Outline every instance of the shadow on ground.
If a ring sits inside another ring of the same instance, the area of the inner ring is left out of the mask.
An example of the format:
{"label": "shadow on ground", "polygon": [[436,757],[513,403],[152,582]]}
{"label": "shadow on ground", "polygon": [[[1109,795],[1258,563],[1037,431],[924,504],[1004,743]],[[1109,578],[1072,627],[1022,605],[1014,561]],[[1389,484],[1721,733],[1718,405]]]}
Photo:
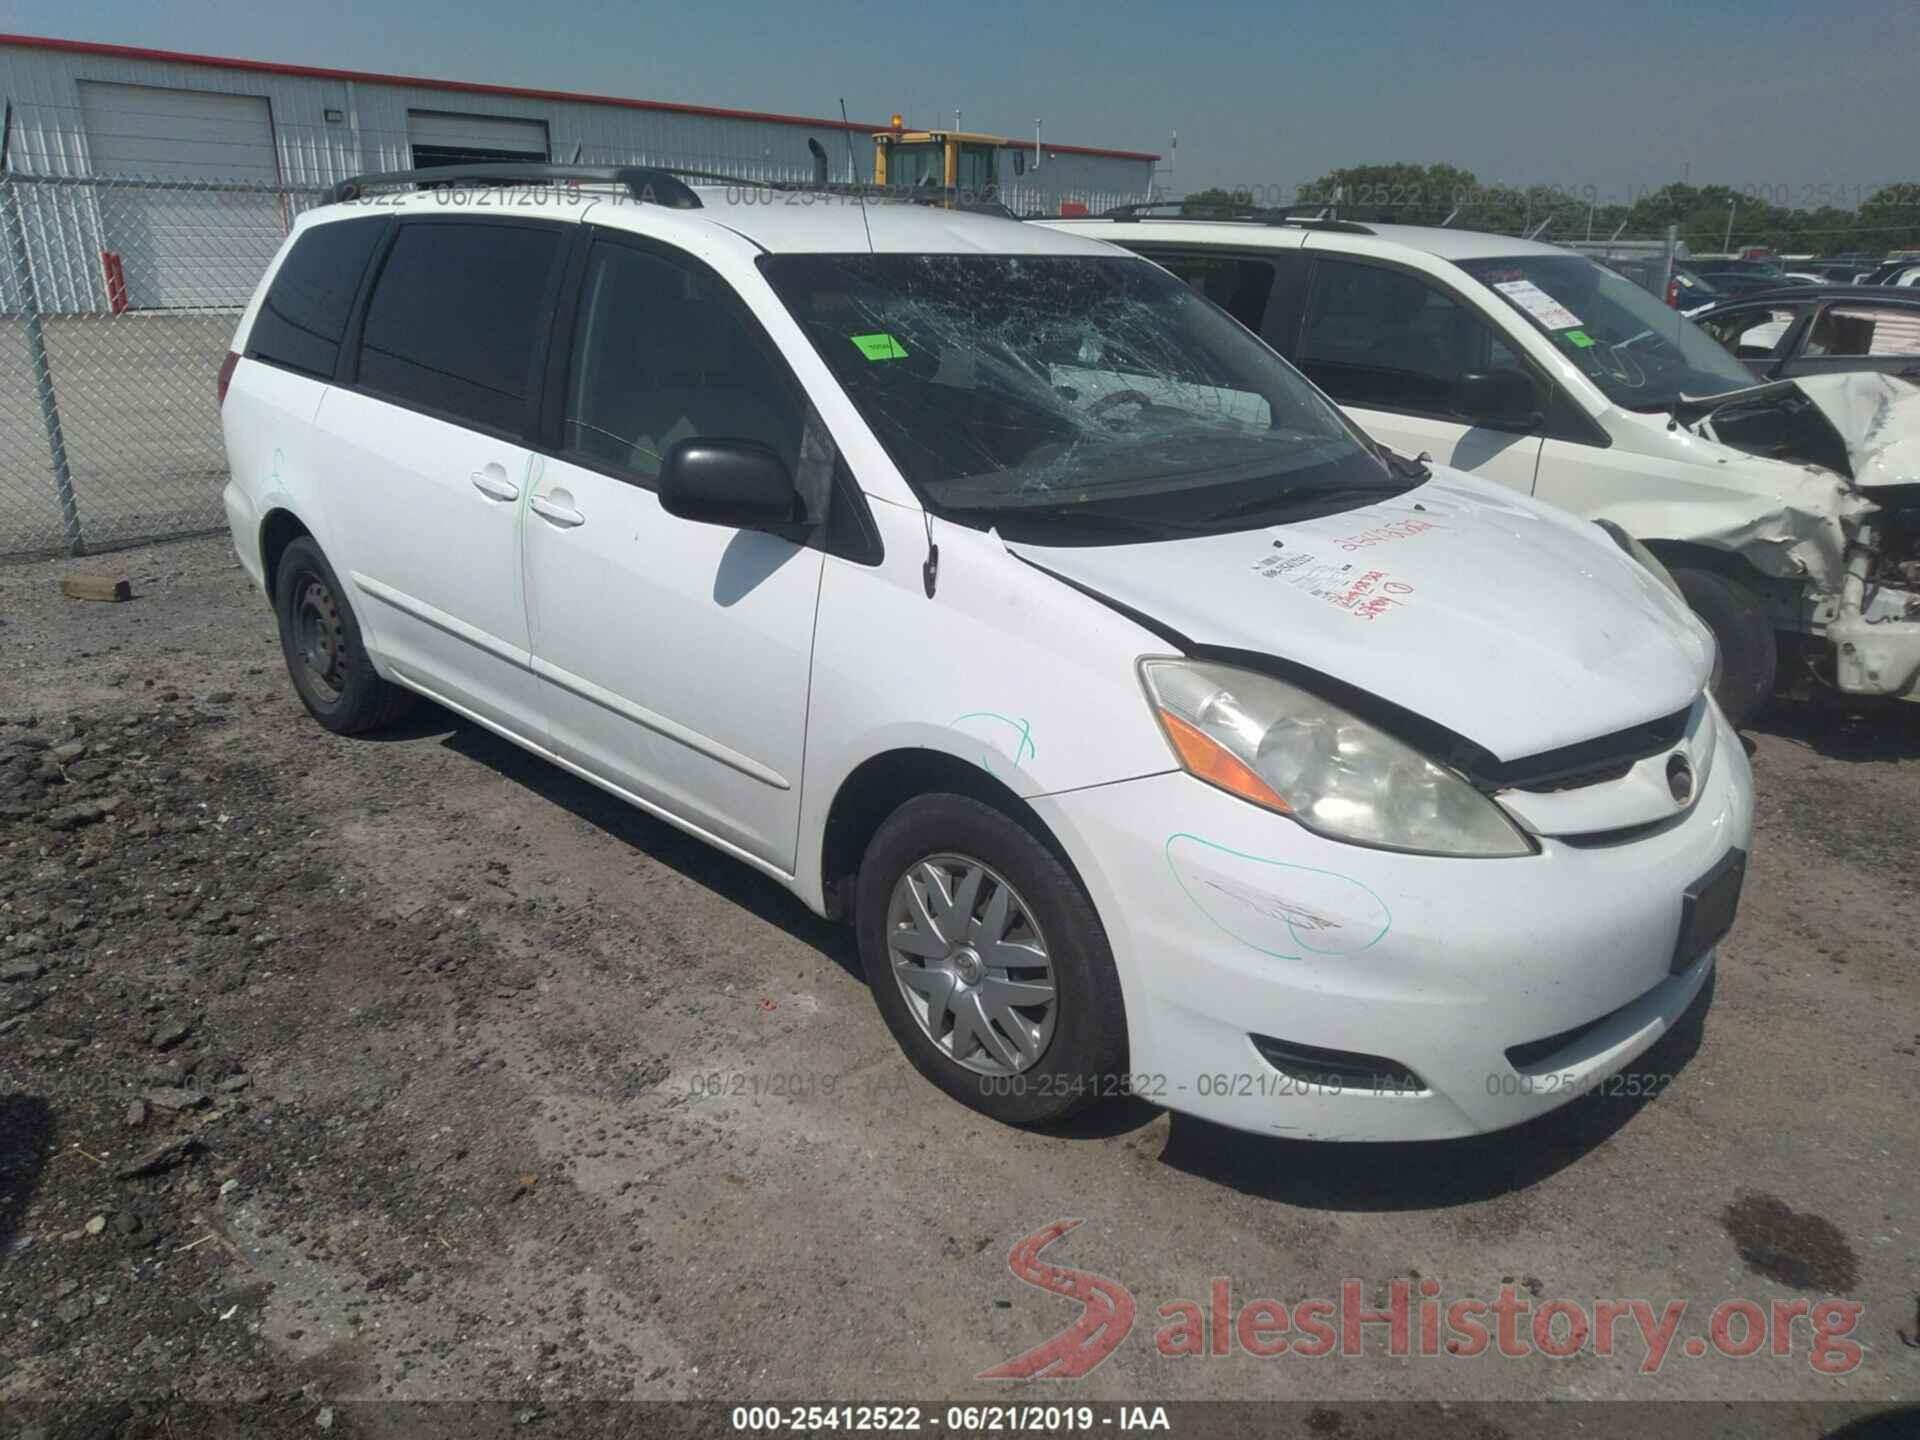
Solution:
{"label": "shadow on ground", "polygon": [[53,1150],[54,1125],[52,1111],[46,1101],[37,1096],[16,1093],[0,1095],[0,1262],[10,1255],[25,1212],[39,1186]]}
{"label": "shadow on ground", "polygon": [[612,837],[708,888],[713,893],[811,946],[864,984],[864,976],[851,928],[814,915],[798,898],[763,873],[477,726],[464,723],[436,710],[434,719],[423,717],[390,733],[395,738],[415,738],[444,733],[444,745],[583,820]]}
{"label": "shadow on ground", "polygon": [[1746,728],[1753,731],[1805,746],[1824,757],[1852,761],[1878,761],[1920,758],[1920,705],[1907,701],[1824,695],[1807,701],[1775,701]]}

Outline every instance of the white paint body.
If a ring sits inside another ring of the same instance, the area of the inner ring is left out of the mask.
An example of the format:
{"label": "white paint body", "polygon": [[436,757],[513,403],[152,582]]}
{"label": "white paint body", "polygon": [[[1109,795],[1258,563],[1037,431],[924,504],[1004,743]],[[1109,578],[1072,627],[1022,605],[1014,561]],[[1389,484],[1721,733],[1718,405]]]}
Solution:
{"label": "white paint body", "polygon": [[[1745,753],[1704,695],[1711,642],[1679,602],[1591,525],[1443,466],[1418,490],[1331,517],[1210,537],[1096,548],[1009,547],[997,535],[931,518],[753,264],[761,249],[835,252],[877,248],[912,253],[1115,253],[1091,238],[933,209],[732,205],[712,194],[704,211],[637,205],[552,206],[553,215],[636,231],[695,253],[734,286],[801,381],[868,503],[885,555],[877,565],[664,514],[652,492],[249,359],[239,362],[223,412],[233,476],[225,499],[241,563],[263,585],[262,522],[285,509],[308,527],[345,583],[377,670],[766,872],[824,914],[823,841],[834,796],[862,762],[898,751],[935,750],[986,770],[1048,826],[1093,899],[1115,953],[1137,1086],[1149,1099],[1254,1131],[1334,1138],[1432,1138],[1502,1127],[1554,1108],[1628,1063],[1679,1018],[1712,970],[1712,953],[1670,976],[1686,887],[1750,841],[1753,797]],[[1501,759],[1523,758],[1686,709],[1696,794],[1679,804],[1666,789],[1663,754],[1581,791],[1496,796],[1538,848],[1525,858],[1470,860],[1395,853],[1328,840],[1180,770],[1136,675],[1141,659],[1173,653],[1168,640],[1125,608],[1200,641],[1263,650],[1469,735]],[[1249,1033],[1397,1058],[1423,1078],[1418,1094],[1342,1093],[1287,1084],[1252,1048]],[[1362,556],[1405,588],[1371,621],[1253,568],[1276,545]],[[1597,1020],[1546,1067],[1518,1073],[1501,1052]],[[929,535],[940,550],[936,596],[922,586]],[[1215,1084],[1220,1074],[1265,1077],[1265,1085]],[[1564,838],[1612,829],[1617,844]]]}
{"label": "white paint body", "polygon": [[[1449,291],[1510,348],[1526,356],[1606,438],[1601,444],[1479,427],[1467,421],[1350,405],[1343,407],[1364,431],[1398,451],[1432,458],[1586,518],[1611,520],[1645,543],[1673,542],[1728,553],[1752,568],[1777,631],[1820,637],[1835,651],[1837,683],[1848,691],[1920,700],[1920,619],[1920,597],[1883,585],[1885,613],[1865,618],[1844,594],[1849,560],[1874,549],[1872,486],[1920,485],[1920,389],[1871,371],[1802,377],[1796,382],[1835,423],[1861,484],[1857,490],[1835,471],[1756,456],[1713,439],[1710,421],[1697,428],[1670,425],[1667,414],[1641,414],[1617,405],[1540,331],[1455,261],[1568,253],[1552,246],[1511,237],[1432,227],[1377,225],[1365,234],[1296,227],[1178,221],[1063,220],[1039,222],[1078,235],[1189,252],[1256,253],[1268,249],[1378,262],[1427,277]],[[1881,658],[1869,668],[1854,657],[1867,632]],[[1897,474],[1886,462],[1892,453],[1902,459]]]}

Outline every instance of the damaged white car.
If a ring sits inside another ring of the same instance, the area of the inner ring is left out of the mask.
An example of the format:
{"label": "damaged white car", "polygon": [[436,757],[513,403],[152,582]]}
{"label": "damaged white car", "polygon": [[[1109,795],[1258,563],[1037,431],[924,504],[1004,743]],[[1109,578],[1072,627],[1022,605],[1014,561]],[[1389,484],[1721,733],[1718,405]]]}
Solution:
{"label": "damaged white car", "polygon": [[1748,370],[1706,333],[1625,278],[1582,256],[1544,244],[1449,229],[1329,221],[1148,218],[1139,210],[1099,221],[1048,222],[1123,244],[1165,265],[1275,346],[1384,444],[1489,478],[1589,518],[1610,520],[1660,558],[1719,643],[1714,692],[1735,724],[1750,718],[1777,686],[1828,685],[1851,694],[1920,698],[1920,389],[1891,376],[1852,372],[1756,386]]}

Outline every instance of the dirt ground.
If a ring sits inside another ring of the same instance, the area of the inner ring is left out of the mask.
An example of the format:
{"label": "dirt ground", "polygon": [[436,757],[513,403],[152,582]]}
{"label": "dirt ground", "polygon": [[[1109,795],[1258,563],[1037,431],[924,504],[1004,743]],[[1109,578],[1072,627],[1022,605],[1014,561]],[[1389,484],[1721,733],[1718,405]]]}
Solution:
{"label": "dirt ground", "polygon": [[[251,1405],[249,1433],[381,1430],[361,1400],[494,1400],[522,1431],[572,1401],[1428,1399],[1467,1405],[1572,1398],[1777,1401],[1740,1433],[1822,1434],[1822,1401],[1871,1409],[1920,1398],[1920,979],[1914,949],[1920,821],[1920,709],[1781,708],[1752,734],[1760,817],[1746,899],[1708,1002],[1633,1070],[1640,1083],[1583,1099],[1528,1128],[1460,1144],[1336,1147],[1262,1140],[1119,1099],[1052,1134],[997,1128],[920,1082],[894,1048],[859,977],[850,939],[762,877],[436,710],[392,737],[340,740],[307,720],[285,679],[270,615],[220,540],[128,550],[87,564],[134,579],[131,604],[63,600],[55,562],[0,567],[0,1406],[66,1401]],[[1163,1355],[1163,1306],[1210,1305],[1220,1276],[1231,1299],[1341,1297],[1343,1280],[1384,1306],[1397,1280],[1459,1298],[1686,1300],[1677,1339],[1654,1373],[1629,1325],[1613,1355],[1392,1355],[1380,1325],[1357,1356]],[[1133,1332],[1089,1375],[1019,1384],[981,1375],[1066,1328],[1080,1305],[1009,1271],[1015,1243],[1053,1222],[1080,1219],[1044,1256],[1115,1282],[1138,1303]],[[1745,1359],[1688,1346],[1727,1300],[1853,1302],[1858,1361],[1830,1375],[1811,1363],[1809,1322]],[[1525,1434],[1484,1410],[1474,1435]]]}

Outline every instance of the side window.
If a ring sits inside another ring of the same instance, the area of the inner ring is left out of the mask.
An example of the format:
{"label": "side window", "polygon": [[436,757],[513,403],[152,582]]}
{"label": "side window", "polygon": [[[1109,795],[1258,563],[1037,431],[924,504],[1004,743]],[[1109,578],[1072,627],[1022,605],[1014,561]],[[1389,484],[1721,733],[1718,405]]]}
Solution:
{"label": "side window", "polygon": [[388,223],[383,217],[314,224],[295,242],[262,303],[248,337],[248,356],[331,380],[354,299],[368,262]]}
{"label": "side window", "polygon": [[367,390],[491,429],[519,430],[527,410],[538,345],[552,313],[565,232],[559,228],[468,222],[402,224],[370,299],[364,326],[358,379]]}
{"label": "side window", "polygon": [[1794,323],[1802,311],[1792,307],[1751,306],[1702,317],[1697,321],[1730,353],[1743,360],[1772,358],[1778,356]]}
{"label": "side window", "polygon": [[1261,334],[1276,275],[1272,263],[1254,258],[1202,253],[1157,253],[1149,255],[1197,292],[1218,305],[1256,335]]}
{"label": "side window", "polygon": [[696,437],[750,440],[770,447],[797,473],[805,408],[759,325],[725,283],[705,270],[624,245],[604,242],[595,245],[587,267],[568,377],[561,441],[563,449],[627,472],[649,486],[658,476],[665,454],[679,440]]}
{"label": "side window", "polygon": [[1408,273],[1367,264],[1321,259],[1316,265],[1296,364],[1326,392],[1340,402],[1389,409],[1447,414],[1454,384],[1465,374],[1524,367],[1516,354],[1478,312],[1439,287]]}
{"label": "side window", "polygon": [[1803,352],[1808,356],[1869,357],[1920,356],[1920,308],[1847,304],[1828,307],[1815,321]]}

